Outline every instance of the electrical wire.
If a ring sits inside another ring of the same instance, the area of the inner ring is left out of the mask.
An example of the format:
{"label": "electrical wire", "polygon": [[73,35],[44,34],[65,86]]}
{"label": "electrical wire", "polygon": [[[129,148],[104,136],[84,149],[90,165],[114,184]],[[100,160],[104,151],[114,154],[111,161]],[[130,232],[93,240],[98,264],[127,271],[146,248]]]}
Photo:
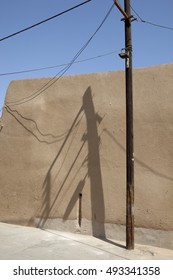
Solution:
{"label": "electrical wire", "polygon": [[[4,73],[0,73],[0,76],[6,76],[20,74],[32,72],[40,71],[49,69],[58,68],[69,65],[69,63],[63,63],[65,64],[53,65],[55,66],[50,66],[39,68],[30,69],[26,70],[17,71]],[[121,51],[120,49],[118,50],[116,50],[108,53],[102,54],[88,58],[81,60],[75,61],[74,64],[76,64],[92,60],[108,56],[116,53]]]}
{"label": "electrical wire", "polygon": [[79,7],[93,0],[88,0],[84,2],[70,8],[62,12],[48,18],[37,23],[25,28],[14,33],[9,35],[2,38],[0,38],[0,42],[15,36],[21,33],[31,29],[51,20],[62,15]]}
{"label": "electrical wire", "polygon": [[90,43],[97,33],[101,28],[109,16],[111,12],[114,7],[114,4],[113,4],[98,27],[91,37],[89,39],[78,52],[73,58],[69,64],[61,70],[52,78],[43,86],[38,90],[29,96],[23,98],[16,101],[14,101],[6,103],[6,104],[10,106],[19,105],[30,101],[34,99],[38,96],[44,92],[60,79],[74,63],[81,54],[87,47]]}
{"label": "electrical wire", "polygon": [[154,26],[165,29],[172,30],[173,32],[173,28],[171,27],[161,25],[157,24],[147,21],[143,21],[141,22],[149,24],[153,26]]}
{"label": "electrical wire", "polygon": [[166,26],[158,24],[148,21],[142,19],[141,17],[131,5],[130,6],[132,10],[136,15],[141,22],[144,23],[157,27],[167,29],[169,30],[173,30],[173,28],[171,27]]}

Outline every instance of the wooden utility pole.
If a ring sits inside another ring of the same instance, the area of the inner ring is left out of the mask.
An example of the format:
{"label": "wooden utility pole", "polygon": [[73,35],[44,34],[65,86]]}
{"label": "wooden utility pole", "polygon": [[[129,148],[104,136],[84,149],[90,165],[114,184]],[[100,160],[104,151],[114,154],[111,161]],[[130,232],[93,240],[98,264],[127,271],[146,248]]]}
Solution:
{"label": "wooden utility pole", "polygon": [[121,58],[125,58],[125,66],[126,88],[126,248],[130,250],[134,248],[134,154],[133,131],[133,97],[132,74],[132,49],[131,26],[131,21],[134,19],[131,15],[130,0],[124,0],[124,12],[123,10],[118,2],[119,1],[114,0],[114,2],[117,7],[123,15],[125,17],[123,18],[125,25],[125,53],[120,55]]}
{"label": "wooden utility pole", "polygon": [[133,131],[133,97],[132,74],[132,49],[131,26],[131,18],[130,0],[124,0],[124,7],[129,19],[125,19],[125,49],[127,54],[126,63],[126,163],[127,161],[126,180],[127,180],[126,185],[127,189],[126,190],[126,245],[127,249],[134,249],[134,154]]}

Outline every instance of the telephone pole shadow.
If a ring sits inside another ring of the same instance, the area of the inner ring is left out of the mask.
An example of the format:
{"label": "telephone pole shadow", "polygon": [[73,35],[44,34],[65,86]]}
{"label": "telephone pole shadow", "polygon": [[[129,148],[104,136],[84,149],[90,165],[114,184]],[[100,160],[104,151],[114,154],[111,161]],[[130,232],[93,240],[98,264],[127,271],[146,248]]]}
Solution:
{"label": "telephone pole shadow", "polygon": [[93,236],[98,237],[105,237],[105,229],[104,225],[105,219],[105,210],[103,190],[102,179],[100,159],[99,147],[100,143],[100,138],[98,134],[97,124],[101,123],[102,119],[95,111],[92,96],[91,87],[88,87],[83,97],[83,108],[86,119],[87,133],[85,136],[88,147],[88,176],[90,180],[91,207],[92,218],[92,232]]}

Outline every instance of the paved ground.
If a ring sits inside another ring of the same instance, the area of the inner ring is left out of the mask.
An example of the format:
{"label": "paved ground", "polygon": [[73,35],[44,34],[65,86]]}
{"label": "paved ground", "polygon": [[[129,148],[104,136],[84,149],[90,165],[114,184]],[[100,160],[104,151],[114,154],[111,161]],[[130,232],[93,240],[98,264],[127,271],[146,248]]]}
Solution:
{"label": "paved ground", "polygon": [[0,223],[0,260],[16,260],[20,259],[27,260],[46,260],[70,260],[74,259],[87,260],[94,259],[99,260],[130,259],[134,260],[135,259],[173,259],[173,250],[164,249],[160,248],[136,244],[135,250],[129,251],[125,249],[123,242],[111,240],[106,240],[104,241],[94,237],[85,235],[63,232],[52,230],[43,230],[35,228],[19,226],[10,224]]}

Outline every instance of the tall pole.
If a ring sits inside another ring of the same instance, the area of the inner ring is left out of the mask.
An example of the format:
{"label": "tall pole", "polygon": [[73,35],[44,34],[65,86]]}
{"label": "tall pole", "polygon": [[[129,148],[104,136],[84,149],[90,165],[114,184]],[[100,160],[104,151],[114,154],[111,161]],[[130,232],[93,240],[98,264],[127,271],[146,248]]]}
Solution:
{"label": "tall pole", "polygon": [[131,25],[131,15],[130,0],[124,0],[124,10],[128,17],[124,19],[125,23],[125,46],[126,56],[125,60],[126,66],[125,64],[126,87],[126,248],[130,250],[134,248],[134,154],[133,131],[133,98],[132,75],[132,48]]}
{"label": "tall pole", "polygon": [[132,47],[131,26],[131,22],[135,19],[131,15],[130,0],[124,0],[124,11],[118,1],[119,0],[114,0],[114,3],[119,10],[123,14],[124,18],[123,19],[125,23],[125,53],[121,53],[120,56],[121,58],[125,58],[125,67],[126,89],[126,248],[130,250],[134,248],[134,153],[133,130],[133,98],[132,75]]}

